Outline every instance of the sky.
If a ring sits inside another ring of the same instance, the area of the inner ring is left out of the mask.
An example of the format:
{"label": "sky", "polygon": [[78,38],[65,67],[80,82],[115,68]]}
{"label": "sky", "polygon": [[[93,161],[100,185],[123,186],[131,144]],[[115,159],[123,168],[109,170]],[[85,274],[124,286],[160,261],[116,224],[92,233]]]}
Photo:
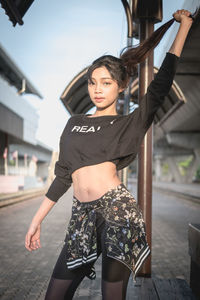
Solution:
{"label": "sky", "polygon": [[[2,8],[0,8],[0,42],[6,51],[30,81],[43,96],[43,100],[38,99],[36,96],[24,95],[25,99],[37,110],[39,117],[39,121],[37,133],[37,139],[54,149],[57,150],[59,146],[59,138],[67,121],[70,116],[59,98],[67,85],[73,78],[78,73],[84,68],[91,64],[93,60],[104,54],[108,54],[119,56],[120,50],[126,46],[127,25],[125,13],[122,4],[120,0],[103,0],[99,1],[85,0],[79,0],[73,1],[59,0],[55,6],[55,1],[51,0],[45,0],[37,1],[35,0],[23,18],[24,26],[17,25],[13,27],[7,16]],[[163,22],[155,25],[155,29],[172,17],[173,12],[183,7],[184,0],[163,0]],[[159,59],[168,46],[167,41],[170,35],[170,30],[157,48],[154,57],[154,65],[158,67],[161,62]],[[178,24],[174,24],[171,29],[171,33],[176,31]]]}

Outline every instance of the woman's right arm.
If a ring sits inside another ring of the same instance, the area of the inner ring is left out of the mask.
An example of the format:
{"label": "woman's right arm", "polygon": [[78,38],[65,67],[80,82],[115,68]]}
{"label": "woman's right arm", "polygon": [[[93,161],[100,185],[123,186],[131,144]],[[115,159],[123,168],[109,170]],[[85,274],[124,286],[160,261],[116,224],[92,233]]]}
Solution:
{"label": "woman's right arm", "polygon": [[68,190],[72,183],[72,179],[68,168],[65,162],[65,154],[66,152],[64,148],[64,144],[61,140],[65,139],[67,124],[61,136],[60,141],[60,148],[58,160],[55,165],[54,172],[56,176],[50,186],[46,194],[44,199],[36,213],[33,218],[25,238],[25,247],[30,251],[35,250],[41,247],[40,240],[41,223],[45,217],[56,203],[61,196]]}
{"label": "woman's right arm", "polygon": [[45,217],[56,203],[56,202],[51,200],[46,197],[45,197],[39,208],[34,216],[32,220],[25,238],[25,247],[30,251],[35,250],[41,247],[40,238],[41,224],[43,220]]}

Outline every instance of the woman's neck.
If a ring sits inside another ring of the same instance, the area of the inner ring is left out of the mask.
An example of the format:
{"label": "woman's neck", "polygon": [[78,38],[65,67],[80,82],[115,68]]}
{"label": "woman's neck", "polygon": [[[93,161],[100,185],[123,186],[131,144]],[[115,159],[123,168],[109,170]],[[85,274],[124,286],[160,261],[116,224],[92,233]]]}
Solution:
{"label": "woman's neck", "polygon": [[117,111],[115,110],[117,109],[113,110],[99,110],[97,108],[93,115],[91,116],[95,117],[107,115],[118,115]]}

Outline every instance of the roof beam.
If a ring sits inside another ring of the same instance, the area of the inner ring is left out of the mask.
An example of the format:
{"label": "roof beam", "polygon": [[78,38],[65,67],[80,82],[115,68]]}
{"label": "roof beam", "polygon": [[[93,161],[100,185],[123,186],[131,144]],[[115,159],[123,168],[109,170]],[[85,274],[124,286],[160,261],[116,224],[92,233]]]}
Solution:
{"label": "roof beam", "polygon": [[5,12],[8,16],[14,27],[18,22],[19,25],[23,25],[24,23],[22,19],[26,12],[34,1],[35,0],[25,0],[27,1],[21,0],[0,0],[0,3]]}

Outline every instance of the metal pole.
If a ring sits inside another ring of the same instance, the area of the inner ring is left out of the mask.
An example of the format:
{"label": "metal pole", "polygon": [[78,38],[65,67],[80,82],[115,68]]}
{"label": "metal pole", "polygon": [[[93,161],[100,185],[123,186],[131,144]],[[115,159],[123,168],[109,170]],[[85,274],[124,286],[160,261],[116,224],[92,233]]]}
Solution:
{"label": "metal pole", "polygon": [[[124,93],[124,99],[123,114],[125,115],[129,114],[129,112],[130,108],[129,110],[130,99],[131,87],[131,82],[126,89]],[[128,172],[129,166],[128,166],[122,170],[122,181],[125,186],[127,186],[128,182]],[[127,46],[132,46],[132,37],[128,37],[127,40]]]}
{"label": "metal pole", "polygon": [[[128,30],[127,39],[127,45],[128,47],[132,46],[133,34],[133,28],[132,15],[129,3],[125,0],[122,0],[122,3],[124,7],[127,19]],[[132,84],[129,84],[124,93],[124,99],[123,114],[125,115],[129,114],[130,93],[130,85]],[[123,183],[127,186],[128,180],[128,171],[129,167],[127,167],[123,169],[121,173],[121,179]]]}
{"label": "metal pole", "polygon": [[[142,210],[145,223],[146,224],[147,240],[151,249],[151,242],[152,220],[152,126],[145,136],[142,144],[140,150],[138,157],[138,205]],[[144,62],[139,65],[138,74],[139,72],[139,100],[143,97],[147,90],[149,84],[153,78],[153,52]],[[152,20],[146,19],[140,19],[139,32],[140,38],[140,42],[147,38],[151,35],[154,30],[154,24]],[[149,256],[142,268],[139,275],[146,276],[151,276],[151,256]]]}

